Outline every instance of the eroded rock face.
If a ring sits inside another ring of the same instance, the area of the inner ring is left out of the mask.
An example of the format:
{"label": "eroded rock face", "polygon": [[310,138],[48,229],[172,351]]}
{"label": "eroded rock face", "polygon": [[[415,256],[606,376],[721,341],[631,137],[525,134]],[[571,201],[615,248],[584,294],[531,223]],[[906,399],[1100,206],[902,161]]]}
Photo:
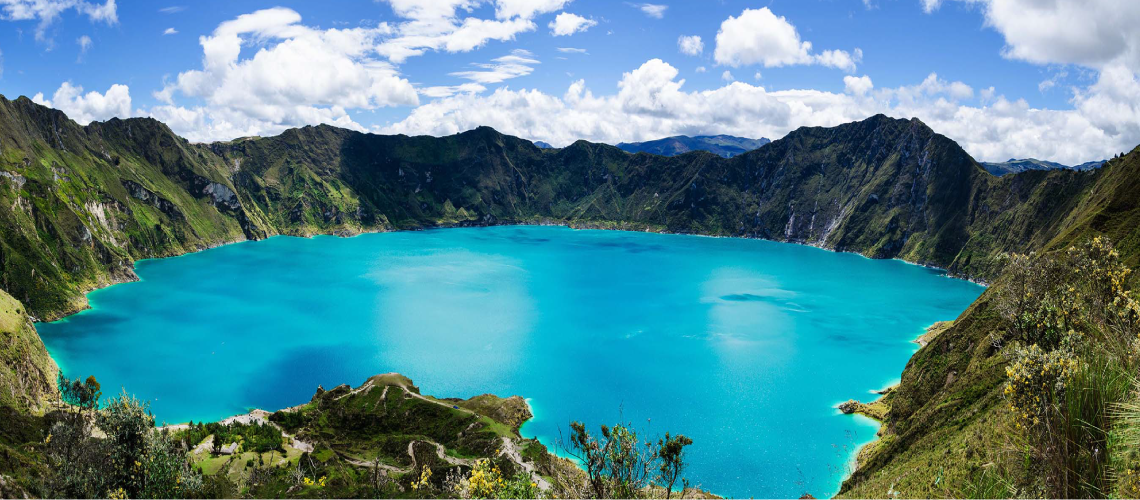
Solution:
{"label": "eroded rock face", "polygon": [[210,197],[214,205],[220,208],[226,208],[232,211],[237,211],[241,209],[241,204],[235,192],[227,186],[216,182],[210,182],[204,187],[202,192]]}
{"label": "eroded rock face", "polygon": [[122,180],[122,184],[130,196],[150,204],[169,217],[176,220],[185,220],[184,216],[175,204],[144,187],[139,183],[129,180]]}
{"label": "eroded rock face", "polygon": [[4,171],[0,171],[0,176],[14,184],[17,190],[22,188],[26,182],[26,178],[20,174],[16,174]]}

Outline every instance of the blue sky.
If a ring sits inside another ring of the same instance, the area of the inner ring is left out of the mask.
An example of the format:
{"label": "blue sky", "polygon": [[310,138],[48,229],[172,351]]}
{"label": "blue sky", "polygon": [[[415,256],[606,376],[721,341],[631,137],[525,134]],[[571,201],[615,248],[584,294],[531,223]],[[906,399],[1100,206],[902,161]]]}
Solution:
{"label": "blue sky", "polygon": [[[10,98],[23,94],[64,111],[81,123],[118,116],[154,116],[194,141],[224,140],[244,135],[271,135],[290,127],[323,122],[379,133],[448,134],[486,124],[515,135],[562,145],[578,138],[607,142],[646,140],[674,134],[726,133],[777,138],[799,126],[839,124],[881,112],[900,117],[917,116],[985,161],[1031,156],[1071,163],[1102,158],[1140,143],[1140,37],[1132,27],[1140,18],[1140,2],[1125,0],[866,0],[675,1],[631,2],[572,0],[209,1],[173,3],[61,0],[0,0],[1,93]],[[208,36],[217,50],[209,58]],[[692,37],[683,52],[680,37]]]}

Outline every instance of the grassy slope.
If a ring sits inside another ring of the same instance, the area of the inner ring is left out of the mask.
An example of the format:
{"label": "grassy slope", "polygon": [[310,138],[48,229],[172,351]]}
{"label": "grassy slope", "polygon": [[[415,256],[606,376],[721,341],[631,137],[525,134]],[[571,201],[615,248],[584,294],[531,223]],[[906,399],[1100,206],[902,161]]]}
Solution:
{"label": "grassy slope", "polygon": [[[900,385],[892,394],[885,437],[867,452],[862,467],[844,484],[841,497],[881,497],[893,490],[906,497],[964,496],[971,494],[970,485],[978,482],[986,467],[1003,448],[1010,423],[1000,391],[1005,380],[1003,357],[989,340],[990,333],[1005,327],[992,304],[996,289],[1004,285],[999,280],[960,316],[950,328],[940,334],[912,357],[903,373]],[[1061,249],[1095,235],[1104,235],[1118,242],[1122,258],[1134,268],[1140,261],[1140,153],[1140,148],[1108,164],[1090,187],[1075,198],[1075,207],[1059,221],[1052,239],[1033,247],[1042,250]]]}
{"label": "grassy slope", "polygon": [[0,406],[9,407],[33,413],[41,413],[50,402],[57,397],[56,381],[58,369],[46,350],[24,310],[23,305],[5,292],[0,291]]}

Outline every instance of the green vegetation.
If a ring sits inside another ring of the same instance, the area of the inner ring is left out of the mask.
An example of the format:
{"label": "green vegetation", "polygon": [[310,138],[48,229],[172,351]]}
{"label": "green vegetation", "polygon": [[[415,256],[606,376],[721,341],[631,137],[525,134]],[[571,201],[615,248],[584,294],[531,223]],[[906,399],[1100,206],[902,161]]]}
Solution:
{"label": "green vegetation", "polygon": [[[908,449],[899,447],[908,437],[894,407],[887,412],[888,434],[862,456],[863,467],[843,486],[845,496],[882,496],[888,491],[910,496],[932,496],[1088,498],[1130,497],[1140,459],[1135,437],[1140,434],[1138,370],[1140,366],[1140,308],[1129,283],[1131,272],[1107,238],[1096,237],[1058,252],[1010,256],[1003,279],[986,293],[990,301],[982,303],[995,314],[987,317],[987,335],[974,350],[990,354],[977,369],[1003,372],[997,377],[981,379],[988,385],[954,395],[960,400],[982,397],[977,404],[959,410],[962,419],[921,436]],[[915,381],[905,378],[902,387],[913,392]],[[962,456],[949,456],[954,446],[962,446]],[[955,387],[957,377],[949,375],[945,386]],[[944,448],[927,447],[931,440]],[[930,344],[954,332],[954,327]],[[976,313],[966,312],[960,322]],[[913,361],[907,372],[917,371]]]}
{"label": "green vegetation", "polygon": [[191,448],[200,444],[211,436],[215,448],[219,449],[225,443],[237,443],[240,450],[258,453],[273,451],[284,452],[282,432],[276,427],[259,422],[249,423],[236,422],[232,423],[201,423],[195,424],[191,422],[186,429],[182,429],[173,433],[172,438],[186,448]]}
{"label": "green vegetation", "polygon": [[96,411],[92,407],[80,412],[68,412],[54,416],[55,422],[43,439],[43,452],[50,466],[34,494],[60,498],[184,498],[200,494],[203,487],[203,477],[190,468],[185,451],[167,433],[155,431],[154,420],[144,403],[124,394],[110,400],[104,409]]}
{"label": "green vegetation", "polygon": [[[465,408],[472,405],[493,414],[514,414],[512,409],[496,408],[492,400],[510,408],[516,399],[486,395],[470,400],[442,400],[422,395],[406,376],[389,374],[372,377],[357,389],[342,385],[329,391],[319,390],[309,403],[272,414],[256,411],[219,422],[157,428],[146,404],[123,393],[100,404],[98,381],[60,378],[67,403],[44,416],[30,417],[15,413],[17,428],[0,432],[3,443],[18,451],[16,464],[9,453],[0,454],[4,495],[80,498],[277,498],[281,497],[384,498],[522,498],[565,497],[586,489],[586,476],[574,464],[549,454],[540,443],[519,437],[518,426]],[[668,485],[684,468],[683,448],[692,442],[686,438],[668,436],[660,441],[661,472]],[[669,496],[668,490],[647,488],[644,483],[607,482],[627,488],[606,490],[609,495],[621,491],[644,497]],[[612,441],[621,447],[636,445],[636,434],[623,434]],[[657,456],[645,455],[644,467],[656,462]],[[687,494],[708,496],[691,488]]]}
{"label": "green vegetation", "polygon": [[631,424],[625,423],[600,427],[600,437],[592,436],[581,422],[572,422],[570,428],[571,433],[566,452],[577,460],[584,470],[584,480],[581,471],[575,474],[558,477],[557,490],[562,498],[671,498],[676,483],[679,478],[682,486],[682,495],[696,493],[690,491],[689,482],[680,476],[685,468],[684,448],[692,444],[692,440],[682,435],[674,436],[667,434],[654,445],[651,441],[642,441]]}

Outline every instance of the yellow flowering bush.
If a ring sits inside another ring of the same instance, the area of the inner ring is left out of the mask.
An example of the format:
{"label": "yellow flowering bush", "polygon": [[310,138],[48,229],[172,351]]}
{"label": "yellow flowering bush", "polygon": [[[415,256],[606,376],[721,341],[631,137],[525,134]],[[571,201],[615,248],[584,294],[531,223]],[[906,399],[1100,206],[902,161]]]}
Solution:
{"label": "yellow flowering bush", "polygon": [[411,484],[412,490],[418,490],[422,488],[430,488],[430,479],[432,476],[432,472],[430,468],[425,465],[421,471],[420,477]]}
{"label": "yellow flowering bush", "polygon": [[541,491],[533,480],[525,474],[518,474],[510,478],[505,477],[499,467],[490,460],[486,459],[478,460],[467,476],[455,486],[455,493],[462,498],[491,499],[507,498],[518,499],[531,499],[540,497]]}
{"label": "yellow flowering bush", "polygon": [[1012,350],[1012,360],[1006,369],[1007,381],[1004,393],[1019,428],[1030,428],[1039,425],[1063,399],[1067,381],[1076,372],[1079,361],[1070,349],[1061,349],[1045,351],[1035,344],[1027,347],[1015,346]]}
{"label": "yellow flowering bush", "polygon": [[472,469],[468,478],[468,490],[472,498],[496,498],[496,490],[502,485],[503,479],[500,469],[489,460],[484,459],[478,461],[475,467]]}

